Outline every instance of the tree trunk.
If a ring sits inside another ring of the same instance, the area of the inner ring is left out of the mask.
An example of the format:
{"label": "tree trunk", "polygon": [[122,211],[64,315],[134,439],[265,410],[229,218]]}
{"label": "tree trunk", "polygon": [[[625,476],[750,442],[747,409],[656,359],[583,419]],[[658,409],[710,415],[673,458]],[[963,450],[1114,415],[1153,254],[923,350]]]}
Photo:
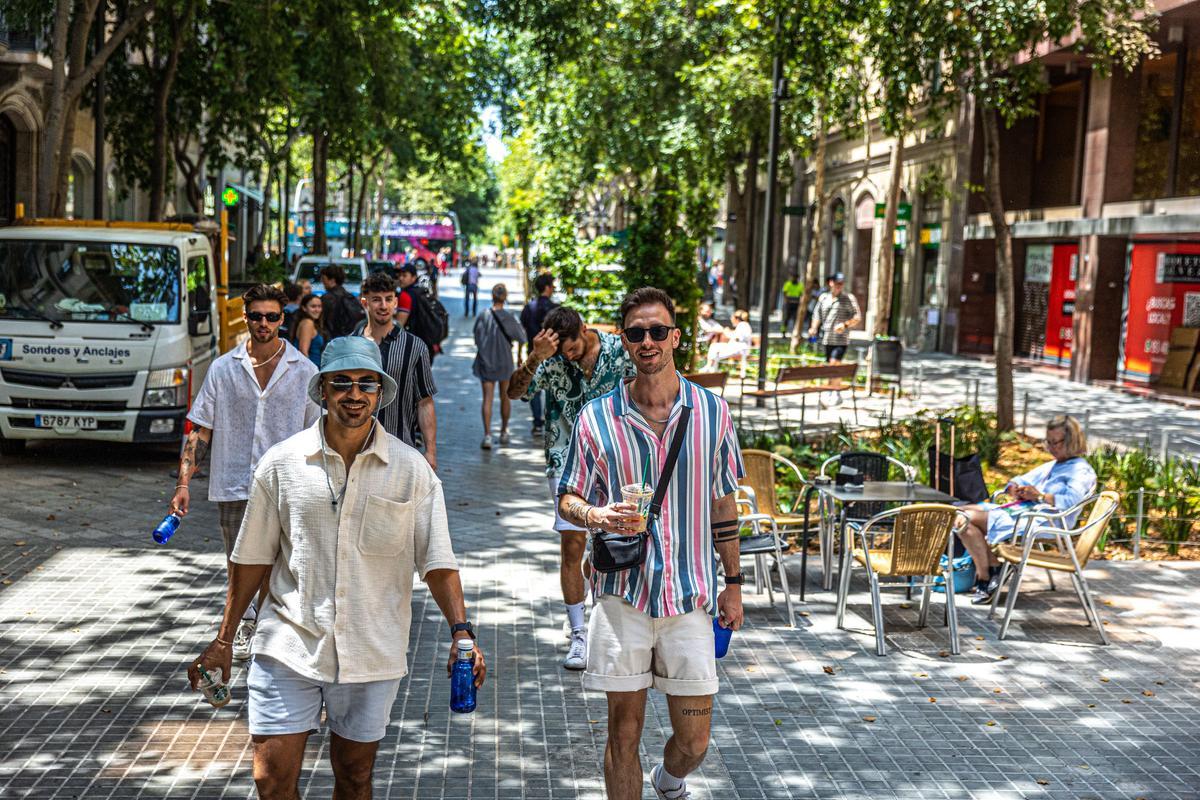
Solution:
{"label": "tree trunk", "polygon": [[266,254],[265,244],[268,231],[270,227],[270,214],[271,198],[276,180],[277,167],[275,166],[276,160],[267,160],[265,165],[266,173],[263,186],[263,201],[261,209],[261,221],[253,250],[259,255],[258,263],[261,263]]}
{"label": "tree trunk", "polygon": [[817,111],[819,122],[819,128],[815,164],[814,192],[815,208],[811,236],[811,244],[808,263],[805,272],[805,287],[800,306],[791,336],[789,347],[790,352],[795,353],[806,332],[803,328],[805,314],[810,298],[812,283],[820,281],[827,199],[825,195],[826,156],[827,150],[827,124],[825,116],[825,101],[820,99]]}
{"label": "tree trunk", "polygon": [[756,256],[760,239],[758,234],[760,220],[757,187],[757,179],[760,151],[758,136],[752,138],[746,161],[746,171],[743,194],[744,221],[740,233],[744,234],[739,242],[740,255],[735,274],[736,308],[746,310],[750,309]]}
{"label": "tree trunk", "polygon": [[1003,431],[1013,430],[1014,425],[1013,398],[1013,316],[1014,310],[1013,263],[1011,231],[1006,221],[1003,197],[1000,181],[1000,157],[999,124],[996,112],[990,109],[982,109],[984,148],[985,195],[994,232],[996,252],[996,314],[994,344],[997,392],[996,401],[998,430]]}
{"label": "tree trunk", "polygon": [[890,159],[890,175],[882,238],[878,251],[876,272],[873,335],[878,336],[888,336],[890,327],[893,283],[896,254],[895,237],[903,171],[904,145],[904,132],[902,131],[896,136]]}
{"label": "tree trunk", "polygon": [[363,252],[361,232],[363,219],[366,209],[366,201],[370,184],[370,179],[373,174],[373,167],[371,172],[363,172],[361,183],[356,204],[354,229],[352,235],[352,245],[357,256]]}
{"label": "tree trunk", "polygon": [[[736,166],[731,163],[727,171],[726,205],[727,217],[726,243],[723,278],[724,283],[727,287],[734,279],[743,247],[746,212],[745,195],[738,183]],[[726,298],[733,294],[727,290],[721,289]],[[714,295],[714,305],[719,301]]]}
{"label": "tree trunk", "polygon": [[185,8],[182,19],[169,21],[172,28],[171,44],[163,70],[155,90],[155,100],[150,177],[150,207],[149,216],[151,221],[161,221],[165,215],[167,184],[170,179],[168,159],[168,116],[169,102],[186,36],[191,28],[191,18],[195,3],[190,1]]}
{"label": "tree trunk", "polygon": [[314,216],[313,253],[326,255],[328,248],[325,231],[325,225],[327,213],[327,191],[329,136],[327,132],[319,130],[312,133],[313,145],[313,212]]}

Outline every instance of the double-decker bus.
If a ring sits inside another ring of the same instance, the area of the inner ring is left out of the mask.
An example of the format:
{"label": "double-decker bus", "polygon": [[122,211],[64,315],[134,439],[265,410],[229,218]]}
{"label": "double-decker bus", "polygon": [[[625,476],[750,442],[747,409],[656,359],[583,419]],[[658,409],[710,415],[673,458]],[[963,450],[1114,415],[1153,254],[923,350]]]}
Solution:
{"label": "double-decker bus", "polygon": [[382,258],[402,263],[419,260],[427,264],[437,264],[444,271],[458,267],[462,256],[462,237],[457,216],[453,211],[439,212],[412,211],[388,214],[383,217],[380,232],[382,243]]}

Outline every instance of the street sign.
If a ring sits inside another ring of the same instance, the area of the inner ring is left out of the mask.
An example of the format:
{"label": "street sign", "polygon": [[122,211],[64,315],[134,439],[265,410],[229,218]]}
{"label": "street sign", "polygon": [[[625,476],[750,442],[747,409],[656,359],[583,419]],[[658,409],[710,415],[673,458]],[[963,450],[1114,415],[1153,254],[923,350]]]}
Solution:
{"label": "street sign", "polygon": [[222,193],[221,198],[224,205],[229,208],[236,206],[240,202],[241,196],[238,190],[231,186],[227,186]]}
{"label": "street sign", "polygon": [[784,215],[797,216],[802,217],[806,215],[806,210],[804,206],[794,205],[786,205],[782,207],[782,214]]}
{"label": "street sign", "polygon": [[[901,221],[909,221],[912,217],[912,205],[908,203],[899,203],[897,211],[897,219]],[[886,212],[886,204],[880,203],[876,203],[874,216],[877,220],[885,218]]]}

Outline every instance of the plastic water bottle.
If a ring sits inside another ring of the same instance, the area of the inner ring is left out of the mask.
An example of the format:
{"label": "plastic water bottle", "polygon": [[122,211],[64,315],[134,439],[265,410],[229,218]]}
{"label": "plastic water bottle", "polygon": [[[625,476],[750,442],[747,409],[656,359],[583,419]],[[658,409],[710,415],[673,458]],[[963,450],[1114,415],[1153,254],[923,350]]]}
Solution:
{"label": "plastic water bottle", "polygon": [[476,707],[476,689],[473,671],[474,660],[473,656],[474,642],[469,638],[458,639],[457,646],[457,658],[452,668],[451,677],[451,697],[450,706],[452,711],[458,713],[472,713]]}
{"label": "plastic water bottle", "polygon": [[176,512],[172,512],[165,517],[154,530],[152,534],[153,540],[158,544],[165,544],[175,533],[178,529],[182,518]]}

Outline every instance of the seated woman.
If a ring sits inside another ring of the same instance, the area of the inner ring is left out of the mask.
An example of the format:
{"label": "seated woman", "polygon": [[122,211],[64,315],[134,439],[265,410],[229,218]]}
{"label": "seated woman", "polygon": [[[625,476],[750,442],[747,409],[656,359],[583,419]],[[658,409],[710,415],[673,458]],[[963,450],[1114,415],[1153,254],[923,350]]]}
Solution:
{"label": "seated woman", "polygon": [[[1070,508],[1093,493],[1097,483],[1096,474],[1084,457],[1087,451],[1085,436],[1077,420],[1068,415],[1057,415],[1047,423],[1045,446],[1053,459],[1010,481],[1005,490],[1013,501],[1006,504],[982,503],[962,507],[969,517],[969,525],[958,535],[971,556],[976,568],[976,582],[972,598],[972,604],[982,604],[990,601],[999,584],[999,561],[990,547],[1014,536],[1018,515],[1039,505],[1049,505],[1060,511]],[[1076,514],[1061,521],[1068,528],[1074,526]]]}
{"label": "seated woman", "polygon": [[739,357],[749,353],[753,346],[753,331],[749,322],[749,313],[744,310],[736,310],[731,317],[736,326],[726,333],[727,341],[719,342],[713,342],[709,347],[704,372],[716,371],[719,361]]}

